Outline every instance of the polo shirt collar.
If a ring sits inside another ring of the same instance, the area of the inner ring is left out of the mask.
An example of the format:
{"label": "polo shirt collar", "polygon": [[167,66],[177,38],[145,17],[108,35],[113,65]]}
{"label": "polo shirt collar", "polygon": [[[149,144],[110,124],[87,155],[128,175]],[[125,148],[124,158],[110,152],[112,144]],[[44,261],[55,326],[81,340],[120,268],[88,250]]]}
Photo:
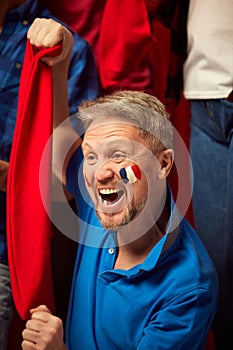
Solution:
{"label": "polo shirt collar", "polygon": [[[146,272],[153,270],[157,266],[159,261],[161,257],[165,255],[165,253],[169,254],[169,252],[174,250],[179,244],[179,240],[178,238],[180,230],[181,215],[176,206],[171,192],[169,188],[168,189],[170,196],[170,211],[171,213],[168,226],[167,227],[166,233],[162,238],[153,248],[146,258],[143,263],[139,264],[128,270],[111,270],[110,274],[113,279],[117,278],[117,275],[125,276],[129,279],[137,278]],[[113,239],[117,237],[112,237]]]}
{"label": "polo shirt collar", "polygon": [[181,215],[178,210],[174,202],[173,197],[169,188],[167,189],[170,193],[170,211],[171,213],[168,226],[167,227],[166,233],[158,243],[156,244],[142,264],[140,264],[131,269],[131,277],[136,277],[137,273],[142,273],[145,271],[150,271],[154,269],[158,263],[160,258],[166,253],[171,250],[174,250],[179,243],[178,236],[180,231],[180,227]]}

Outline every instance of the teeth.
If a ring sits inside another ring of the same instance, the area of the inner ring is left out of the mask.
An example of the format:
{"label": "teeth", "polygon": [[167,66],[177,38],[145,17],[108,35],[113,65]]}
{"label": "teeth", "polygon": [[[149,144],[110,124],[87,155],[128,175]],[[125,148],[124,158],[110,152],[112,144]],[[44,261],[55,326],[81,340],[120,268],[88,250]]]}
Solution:
{"label": "teeth", "polygon": [[110,194],[117,193],[120,191],[116,189],[102,189],[98,192],[101,194],[105,195]]}

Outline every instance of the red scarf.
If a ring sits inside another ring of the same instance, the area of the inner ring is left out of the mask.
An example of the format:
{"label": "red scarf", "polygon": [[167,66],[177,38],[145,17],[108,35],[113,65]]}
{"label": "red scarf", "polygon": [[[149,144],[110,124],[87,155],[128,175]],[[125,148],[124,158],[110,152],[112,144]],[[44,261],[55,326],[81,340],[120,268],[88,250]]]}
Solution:
{"label": "red scarf", "polygon": [[[40,60],[43,56],[56,55],[60,52],[60,44],[52,48],[38,50],[27,43],[19,90],[18,111],[12,147],[8,177],[7,192],[7,231],[8,253],[12,292],[16,308],[22,319],[28,319],[30,309],[44,303],[54,312],[55,307],[52,278],[50,241],[53,233],[52,225],[42,202],[39,183],[39,172],[41,157],[52,130],[53,102],[52,69]],[[50,159],[47,159],[47,172],[46,187],[49,194],[51,171]]]}

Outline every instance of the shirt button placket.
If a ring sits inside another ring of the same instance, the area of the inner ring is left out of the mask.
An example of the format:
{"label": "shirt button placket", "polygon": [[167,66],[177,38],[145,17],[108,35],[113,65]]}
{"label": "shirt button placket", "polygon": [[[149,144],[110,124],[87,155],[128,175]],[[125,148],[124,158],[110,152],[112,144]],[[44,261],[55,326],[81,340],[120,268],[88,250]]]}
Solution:
{"label": "shirt button placket", "polygon": [[114,254],[115,251],[114,248],[110,248],[109,247],[108,252],[110,255]]}

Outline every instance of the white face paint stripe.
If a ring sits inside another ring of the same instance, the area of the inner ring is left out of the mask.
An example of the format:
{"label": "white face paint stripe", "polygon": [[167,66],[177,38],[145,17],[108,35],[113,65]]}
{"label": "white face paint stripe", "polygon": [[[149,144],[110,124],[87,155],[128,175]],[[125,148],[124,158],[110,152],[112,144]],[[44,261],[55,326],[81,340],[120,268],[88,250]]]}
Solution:
{"label": "white face paint stripe", "polygon": [[135,183],[137,180],[137,178],[134,173],[131,167],[132,166],[127,166],[125,170],[126,170],[127,177],[130,183]]}

